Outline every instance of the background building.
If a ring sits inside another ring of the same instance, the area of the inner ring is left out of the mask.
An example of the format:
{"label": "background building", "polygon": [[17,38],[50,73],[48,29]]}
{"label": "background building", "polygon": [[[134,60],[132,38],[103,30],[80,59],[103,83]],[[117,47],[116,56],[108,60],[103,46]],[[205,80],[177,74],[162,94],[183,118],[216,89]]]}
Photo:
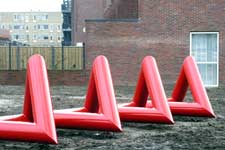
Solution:
{"label": "background building", "polygon": [[0,12],[0,29],[8,29],[10,32],[12,41],[14,41],[18,43],[23,43],[23,45],[38,46],[61,46],[61,43],[63,39],[62,28],[62,20],[63,20],[61,12]]}
{"label": "background building", "polygon": [[72,8],[71,0],[63,0],[63,4],[61,6],[63,17],[63,23],[62,27],[63,33],[64,38],[63,45],[69,45],[67,46],[71,45],[71,6]]}
{"label": "background building", "polygon": [[104,5],[103,0],[73,0],[72,3],[72,44],[75,45],[81,45],[81,43],[85,43],[86,41],[86,34],[85,19],[98,19],[103,18],[103,13],[104,13],[103,9]]}
{"label": "background building", "polygon": [[112,76],[114,80],[114,85],[135,85],[137,80],[139,70],[142,59],[147,55],[151,55],[156,58],[160,72],[164,85],[174,85],[185,57],[191,55],[195,57],[205,86],[214,87],[225,84],[225,78],[224,74],[225,66],[225,56],[224,52],[225,44],[225,28],[224,24],[225,12],[225,0],[213,0],[209,1],[195,0],[176,1],[174,0],[161,0],[157,1],[147,0],[74,0],[72,17],[75,17],[72,34],[74,44],[77,42],[85,42],[86,56],[86,68],[90,70],[93,59],[98,55],[104,55],[108,58],[111,65]]}
{"label": "background building", "polygon": [[118,19],[129,19],[138,18],[138,5],[139,1],[137,0],[73,0],[72,3],[72,44],[75,45],[81,43],[85,43],[87,39],[86,33],[86,29],[85,20],[88,19],[97,19],[101,22],[102,20],[100,19],[104,19],[110,21]]}

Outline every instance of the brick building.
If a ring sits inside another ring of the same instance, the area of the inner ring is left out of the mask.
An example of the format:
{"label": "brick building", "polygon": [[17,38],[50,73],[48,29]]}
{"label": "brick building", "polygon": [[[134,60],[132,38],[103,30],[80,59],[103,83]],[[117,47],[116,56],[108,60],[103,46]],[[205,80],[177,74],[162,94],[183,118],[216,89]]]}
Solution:
{"label": "brick building", "polygon": [[71,20],[72,26],[72,44],[75,45],[79,44],[80,43],[85,43],[86,41],[86,36],[85,29],[86,31],[85,24],[85,19],[99,19],[103,18],[103,12],[104,14],[103,7],[103,1],[101,0],[73,0],[72,3],[72,16],[71,14],[72,22]]}
{"label": "brick building", "polygon": [[[187,0],[183,1],[179,0],[93,0],[74,0],[73,7],[77,9],[74,13],[74,26],[76,26],[74,42],[85,42],[86,48],[86,62],[87,70],[91,69],[91,63],[96,56],[103,54],[109,59],[113,80],[115,85],[135,85],[137,80],[138,74],[140,68],[141,60],[147,55],[151,55],[155,57],[160,71],[161,76],[165,85],[169,84],[173,85],[175,82],[184,58],[190,54],[194,56],[198,64],[203,81],[206,86],[214,87],[219,85],[222,86],[225,82],[225,57],[224,51],[225,45],[225,0]],[[82,34],[77,34],[78,31]]]}
{"label": "brick building", "polygon": [[106,19],[125,19],[123,18],[129,19],[138,18],[138,13],[137,8],[138,4],[138,0],[132,0],[132,2],[129,1],[131,0],[122,0],[124,1],[116,0],[73,0],[72,3],[72,31],[73,29],[72,40],[74,46],[78,43],[86,43],[87,38],[86,33],[86,25],[85,20],[88,19],[95,19],[93,20],[99,19],[97,20]]}

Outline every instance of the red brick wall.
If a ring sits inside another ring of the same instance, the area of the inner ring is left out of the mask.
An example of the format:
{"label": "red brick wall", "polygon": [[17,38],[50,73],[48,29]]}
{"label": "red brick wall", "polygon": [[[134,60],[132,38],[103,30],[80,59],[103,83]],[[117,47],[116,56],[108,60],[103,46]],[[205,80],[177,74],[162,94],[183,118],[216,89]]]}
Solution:
{"label": "red brick wall", "polygon": [[[86,49],[87,69],[91,69],[91,63],[97,55],[105,55],[109,60],[112,74],[115,85],[135,85],[136,83],[141,62],[144,57],[148,55],[151,55],[155,57],[157,61],[159,66],[160,72],[163,72],[163,75],[167,77],[167,83],[174,82],[174,78],[179,70],[179,67],[172,67],[177,65],[175,63],[182,63],[184,56],[188,55],[187,46],[181,43],[179,44],[167,42],[168,43],[157,43],[154,41],[148,40],[148,37],[142,37],[142,33],[144,30],[141,26],[140,22],[133,23],[129,22],[113,22],[101,23],[87,22],[88,32],[88,41]],[[188,33],[187,37],[190,35]]]}
{"label": "red brick wall", "polygon": [[185,56],[189,55],[190,47],[189,35],[191,31],[218,31],[220,35],[220,86],[225,82],[225,78],[224,74],[225,70],[225,56],[224,52],[225,44],[225,28],[224,24],[225,12],[225,0],[187,0],[183,1],[179,0],[143,0],[140,1],[139,12],[140,20],[137,22],[115,22],[105,21],[107,22],[90,21],[86,22],[87,34],[86,52],[87,62],[87,66],[90,70],[90,63],[93,61],[94,57],[101,54],[106,55],[110,62],[114,83],[117,85],[135,85],[136,83],[141,61],[146,55],[150,55],[155,56],[164,84],[174,84]]}
{"label": "red brick wall", "polygon": [[114,0],[112,4],[106,9],[104,14],[104,18],[113,19],[123,19],[138,18],[138,0]]}
{"label": "red brick wall", "polygon": [[85,26],[85,19],[96,19],[103,18],[103,12],[104,14],[103,7],[103,0],[73,0],[72,3],[72,32],[73,30],[72,37],[72,44],[74,45],[78,42],[85,42],[86,40],[86,35],[83,31],[83,29]]}
{"label": "red brick wall", "polygon": [[85,27],[85,20],[88,19],[98,19],[109,18],[113,19],[130,18],[137,18],[138,16],[138,0],[114,0],[114,2],[109,6],[105,6],[105,0],[73,0],[72,3],[72,32],[73,30],[72,39],[72,44],[74,45],[78,42],[86,42],[86,33],[83,32],[83,28]]}
{"label": "red brick wall", "polygon": [[117,18],[126,19],[138,18],[138,0],[119,0],[117,15]]}
{"label": "red brick wall", "polygon": [[[89,73],[85,72],[87,71],[48,71],[48,76],[50,84],[50,86],[59,85],[86,85],[88,81],[89,77],[88,76]],[[25,83],[26,71],[0,71],[0,85],[24,85]]]}

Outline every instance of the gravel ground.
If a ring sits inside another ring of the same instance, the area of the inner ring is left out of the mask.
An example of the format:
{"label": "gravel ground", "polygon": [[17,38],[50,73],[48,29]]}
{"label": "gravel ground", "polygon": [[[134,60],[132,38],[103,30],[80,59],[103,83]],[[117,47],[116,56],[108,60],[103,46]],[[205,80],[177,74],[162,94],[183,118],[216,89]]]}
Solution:
{"label": "gravel ground", "polygon": [[[59,149],[69,150],[76,149],[147,149],[174,150],[189,149],[193,150],[198,149],[219,149],[224,150],[225,148],[225,87],[217,88],[207,90],[211,103],[218,118],[207,118],[174,116],[175,124],[173,125],[156,124],[146,123],[138,123],[124,122],[122,123],[123,129],[123,133],[118,133],[98,131],[93,131],[70,129],[57,129],[58,140],[59,144],[55,145],[25,142],[5,141],[0,141],[0,149]],[[75,87],[57,86],[51,88],[51,92],[54,109],[70,108],[83,106],[83,104],[86,91],[86,87]],[[0,116],[16,114],[21,113],[23,102],[24,86],[0,86]],[[116,87],[115,90],[118,103],[123,102],[127,102],[132,98],[134,87]],[[190,91],[185,99],[189,102],[192,99]],[[170,95],[172,87],[168,87],[166,91],[167,95]]]}

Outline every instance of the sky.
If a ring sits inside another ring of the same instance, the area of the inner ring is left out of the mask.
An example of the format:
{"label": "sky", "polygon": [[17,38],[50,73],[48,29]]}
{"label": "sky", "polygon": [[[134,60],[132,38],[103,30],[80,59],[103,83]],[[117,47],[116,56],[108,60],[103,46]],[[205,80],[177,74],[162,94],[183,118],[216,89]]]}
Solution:
{"label": "sky", "polygon": [[63,1],[64,0],[0,0],[0,12],[17,12],[34,11],[61,11],[61,5]]}

